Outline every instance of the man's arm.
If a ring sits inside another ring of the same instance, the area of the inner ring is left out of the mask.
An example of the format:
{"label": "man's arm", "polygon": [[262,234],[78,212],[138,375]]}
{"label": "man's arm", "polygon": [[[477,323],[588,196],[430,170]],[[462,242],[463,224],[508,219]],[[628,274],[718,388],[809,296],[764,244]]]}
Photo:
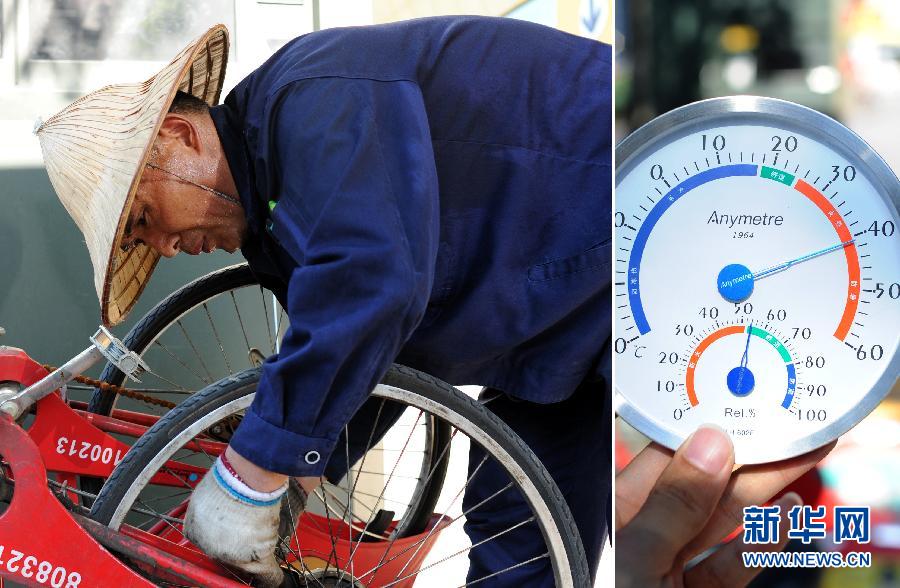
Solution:
{"label": "man's arm", "polygon": [[287,310],[291,321],[278,356],[266,361],[255,400],[231,442],[233,449],[261,468],[293,476],[320,476],[342,429],[387,369],[422,317],[430,293],[438,233],[437,178],[424,106],[417,86],[412,83],[329,78],[295,82],[274,96],[269,107],[271,125],[262,132],[256,171],[269,177],[270,196],[278,202],[271,215],[273,235],[296,263],[287,291]]}

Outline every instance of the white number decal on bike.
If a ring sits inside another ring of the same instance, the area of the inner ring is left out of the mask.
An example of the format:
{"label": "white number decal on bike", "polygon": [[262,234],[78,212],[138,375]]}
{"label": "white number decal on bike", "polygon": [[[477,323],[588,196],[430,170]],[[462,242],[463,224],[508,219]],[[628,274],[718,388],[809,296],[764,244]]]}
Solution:
{"label": "white number decal on bike", "polygon": [[20,572],[23,577],[30,578],[34,575],[34,567],[38,565],[38,560],[33,556],[28,556],[24,559],[22,571]]}
{"label": "white number decal on bike", "polygon": [[76,440],[62,436],[57,439],[56,453],[78,458],[87,461],[117,465],[122,459],[122,450],[118,449],[114,452],[113,448]]}
{"label": "white number decal on bike", "polygon": [[[5,546],[0,544],[0,568],[4,567],[7,572],[21,576],[43,585],[49,585],[53,588],[78,588],[82,579],[79,572],[68,572],[65,568],[56,566],[49,562],[40,560],[36,557],[11,548],[9,560],[4,562],[3,557]],[[58,452],[63,453],[58,446]]]}
{"label": "white number decal on bike", "polygon": [[[6,566],[8,571],[16,574],[19,570],[21,566],[15,563],[18,562],[25,555],[21,552],[16,550],[11,550],[11,558],[7,562]],[[12,564],[16,564],[15,566]]]}

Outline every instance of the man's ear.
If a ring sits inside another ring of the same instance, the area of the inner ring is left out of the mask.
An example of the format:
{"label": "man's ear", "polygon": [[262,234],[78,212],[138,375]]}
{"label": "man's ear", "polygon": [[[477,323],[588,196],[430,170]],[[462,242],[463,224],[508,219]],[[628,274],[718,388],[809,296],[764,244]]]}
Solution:
{"label": "man's ear", "polygon": [[201,147],[198,129],[190,119],[180,114],[174,113],[167,113],[164,118],[158,134],[157,141],[163,144],[168,144],[172,147],[187,148],[199,152]]}

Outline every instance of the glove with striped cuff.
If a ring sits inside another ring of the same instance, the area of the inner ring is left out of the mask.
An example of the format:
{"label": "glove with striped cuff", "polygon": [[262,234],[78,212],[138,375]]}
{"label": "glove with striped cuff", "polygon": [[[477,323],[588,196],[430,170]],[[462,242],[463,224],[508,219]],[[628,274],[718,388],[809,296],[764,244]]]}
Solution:
{"label": "glove with striped cuff", "polygon": [[273,492],[265,493],[256,491],[243,482],[229,465],[223,454],[217,460],[194,490],[184,521],[184,534],[191,542],[213,558],[252,577],[255,587],[276,588],[284,581],[284,574],[273,555],[278,544],[282,499],[289,488],[288,482]]}

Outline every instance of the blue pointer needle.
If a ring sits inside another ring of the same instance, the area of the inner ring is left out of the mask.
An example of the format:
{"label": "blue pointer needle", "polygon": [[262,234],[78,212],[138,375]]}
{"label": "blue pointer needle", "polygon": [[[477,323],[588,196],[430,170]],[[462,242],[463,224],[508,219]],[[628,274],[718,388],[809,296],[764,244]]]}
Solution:
{"label": "blue pointer needle", "polygon": [[747,332],[747,336],[745,348],[742,358],[740,366],[742,368],[746,368],[748,361],[749,342],[750,342],[752,331],[750,327],[748,327]]}
{"label": "blue pointer needle", "polygon": [[749,345],[752,333],[752,323],[747,329],[747,337],[740,365],[729,371],[726,378],[726,383],[729,390],[736,396],[742,397],[747,395],[754,389],[755,381],[753,374],[747,366],[748,360]]}
{"label": "blue pointer needle", "polygon": [[717,290],[728,302],[739,303],[748,298],[752,293],[755,281],[768,276],[782,271],[800,263],[842,248],[854,243],[855,239],[850,240],[831,246],[764,269],[753,274],[745,265],[735,263],[727,265],[720,271],[717,277]]}
{"label": "blue pointer needle", "polygon": [[855,242],[855,238],[850,240],[822,249],[776,265],[762,270],[753,274],[752,276],[754,280],[760,279],[789,268],[790,267],[797,264],[831,252],[842,248]]}

